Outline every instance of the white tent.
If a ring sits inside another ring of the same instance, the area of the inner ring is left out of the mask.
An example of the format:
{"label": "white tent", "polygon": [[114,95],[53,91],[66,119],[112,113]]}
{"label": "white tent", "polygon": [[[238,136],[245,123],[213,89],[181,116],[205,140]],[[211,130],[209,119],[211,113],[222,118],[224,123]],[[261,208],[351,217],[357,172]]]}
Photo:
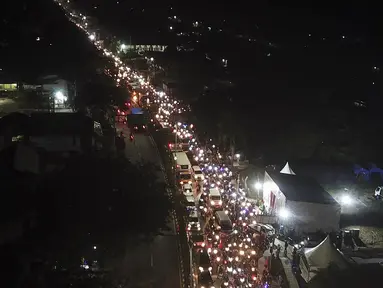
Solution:
{"label": "white tent", "polygon": [[284,168],[279,172],[283,174],[296,175],[294,172],[290,167],[288,162],[287,161],[284,167]]}
{"label": "white tent", "polygon": [[[302,273],[302,276],[307,282],[312,279],[316,275],[318,271],[328,268],[331,263],[335,264],[339,269],[343,269],[347,268],[347,262],[336,248],[332,244],[329,236],[327,236],[322,242],[315,247],[311,248],[305,249],[303,257],[305,258],[304,261],[301,261],[300,265]],[[303,267],[308,266],[309,267]]]}

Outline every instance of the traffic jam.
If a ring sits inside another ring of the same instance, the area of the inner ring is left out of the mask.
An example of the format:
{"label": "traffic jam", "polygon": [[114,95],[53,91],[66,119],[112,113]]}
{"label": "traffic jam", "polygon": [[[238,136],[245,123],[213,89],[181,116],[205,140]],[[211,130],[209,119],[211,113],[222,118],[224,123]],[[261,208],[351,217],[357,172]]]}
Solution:
{"label": "traffic jam", "polygon": [[[258,261],[269,246],[270,233],[264,232],[272,229],[256,222],[254,217],[261,213],[256,205],[246,198],[237,179],[237,174],[231,167],[231,158],[221,155],[211,139],[208,145],[201,145],[195,133],[195,128],[192,124],[172,121],[190,108],[182,107],[181,103],[155,88],[139,73],[126,66],[116,54],[105,48],[102,40],[93,32],[89,28],[89,18],[71,9],[66,3],[55,0],[65,10],[70,20],[88,35],[90,41],[107,57],[114,61],[118,73],[110,75],[116,79],[116,85],[120,85],[124,80],[129,86],[133,82],[147,98],[147,106],[151,100],[158,109],[155,118],[162,127],[170,129],[174,137],[173,142],[168,144],[168,148],[173,157],[176,176],[180,191],[183,195],[187,218],[187,229],[186,233],[190,247],[192,273],[191,278],[193,287],[205,288],[218,287],[269,287],[271,278],[266,268],[261,274],[258,270]],[[133,98],[133,103],[139,99]]]}
{"label": "traffic jam", "polygon": [[[236,175],[231,171],[230,165],[220,164],[225,161],[214,144],[209,147],[201,148],[193,134],[193,125],[188,125],[180,122],[175,124],[167,124],[174,129],[175,139],[181,143],[169,143],[169,147],[174,158],[177,176],[179,183],[180,193],[183,193],[188,217],[187,222],[187,235],[190,246],[190,251],[192,262],[194,287],[215,287],[216,279],[220,279],[220,287],[269,287],[269,275],[265,273],[261,275],[258,274],[258,259],[263,256],[264,250],[268,247],[266,233],[261,233],[260,224],[256,223],[255,216],[260,213],[257,207],[246,199],[236,180]],[[188,139],[189,144],[185,145],[184,139]]]}

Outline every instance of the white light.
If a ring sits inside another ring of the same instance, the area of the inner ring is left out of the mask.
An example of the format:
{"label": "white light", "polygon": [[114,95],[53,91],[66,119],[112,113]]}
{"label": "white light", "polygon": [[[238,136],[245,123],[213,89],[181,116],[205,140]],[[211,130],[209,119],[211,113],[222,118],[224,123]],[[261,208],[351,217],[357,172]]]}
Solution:
{"label": "white light", "polygon": [[256,182],[254,186],[255,186],[255,189],[260,190],[262,188],[262,184],[260,182]]}
{"label": "white light", "polygon": [[354,199],[350,196],[346,194],[345,194],[343,195],[342,195],[340,199],[341,203],[342,204],[348,206],[353,204],[354,203]]}
{"label": "white light", "polygon": [[93,249],[96,250],[98,248],[95,246],[93,246]]}
{"label": "white light", "polygon": [[279,217],[283,219],[288,219],[291,215],[290,211],[284,208],[282,209],[278,212]]}
{"label": "white light", "polygon": [[62,103],[64,103],[67,99],[66,95],[65,97],[64,94],[63,95],[62,91],[56,91],[54,95],[55,98],[57,102]]}
{"label": "white light", "polygon": [[124,50],[126,49],[126,45],[125,44],[121,44],[121,49]]}
{"label": "white light", "polygon": [[240,158],[240,154],[236,154],[235,156],[238,160]]}
{"label": "white light", "polygon": [[96,38],[94,34],[93,34],[89,36],[89,39],[92,41],[96,40],[94,39]]}

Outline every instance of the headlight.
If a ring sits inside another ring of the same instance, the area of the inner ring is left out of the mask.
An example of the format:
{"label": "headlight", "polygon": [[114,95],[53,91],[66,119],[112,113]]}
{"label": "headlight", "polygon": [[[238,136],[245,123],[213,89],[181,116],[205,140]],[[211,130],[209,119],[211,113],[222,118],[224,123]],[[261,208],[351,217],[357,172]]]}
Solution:
{"label": "headlight", "polygon": [[209,267],[208,270],[211,271],[212,271],[212,267]]}
{"label": "headlight", "polygon": [[188,181],[189,184],[192,184],[192,181]]}
{"label": "headlight", "polygon": [[219,200],[219,205],[222,205],[222,200]]}
{"label": "headlight", "polygon": [[181,186],[183,183],[181,180],[180,182]]}
{"label": "headlight", "polygon": [[194,178],[197,179],[198,179],[198,176],[195,175]]}
{"label": "headlight", "polygon": [[216,203],[213,201],[211,201],[210,204],[213,205]]}
{"label": "headlight", "polygon": [[203,267],[199,267],[199,269],[202,273],[204,271]]}

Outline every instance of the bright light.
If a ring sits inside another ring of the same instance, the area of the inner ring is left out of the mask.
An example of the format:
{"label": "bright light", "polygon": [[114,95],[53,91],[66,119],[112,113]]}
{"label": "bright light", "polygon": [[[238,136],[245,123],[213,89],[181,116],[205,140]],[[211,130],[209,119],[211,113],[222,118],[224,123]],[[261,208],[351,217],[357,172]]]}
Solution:
{"label": "bright light", "polygon": [[133,99],[134,102],[136,102],[138,98],[136,97],[138,96],[134,96]]}
{"label": "bright light", "polygon": [[56,91],[54,95],[56,101],[60,103],[64,103],[67,99],[67,98],[63,93],[62,91]]}
{"label": "bright light", "polygon": [[349,206],[353,204],[354,203],[354,199],[349,195],[347,194],[345,194],[341,196],[340,201],[342,205]]}
{"label": "bright light", "polygon": [[92,41],[94,41],[96,37],[94,36],[96,35],[93,34],[89,35],[89,39]]}
{"label": "bright light", "polygon": [[260,190],[262,188],[262,184],[260,182],[256,182],[254,186],[255,186],[255,189]]}
{"label": "bright light", "polygon": [[284,208],[282,209],[278,212],[278,216],[283,219],[287,219],[290,218],[291,215],[290,211]]}
{"label": "bright light", "polygon": [[121,49],[124,50],[126,49],[126,45],[125,44],[121,44]]}
{"label": "bright light", "polygon": [[240,154],[236,154],[235,156],[238,160],[240,158]]}

